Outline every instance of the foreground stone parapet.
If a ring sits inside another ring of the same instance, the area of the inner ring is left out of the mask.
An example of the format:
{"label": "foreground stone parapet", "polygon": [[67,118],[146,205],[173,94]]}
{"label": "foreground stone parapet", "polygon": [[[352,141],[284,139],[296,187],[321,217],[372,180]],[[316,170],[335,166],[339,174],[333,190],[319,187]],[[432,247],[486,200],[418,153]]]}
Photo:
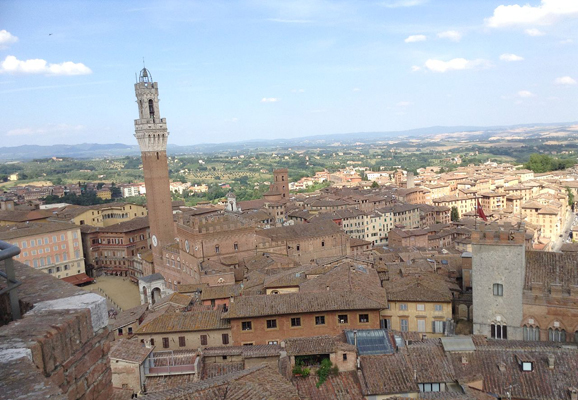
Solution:
{"label": "foreground stone parapet", "polygon": [[[64,399],[109,399],[112,395],[112,379],[108,355],[113,337],[107,326],[108,322],[106,300],[100,296],[77,288],[67,283],[19,263],[15,262],[16,278],[24,283],[19,288],[21,307],[25,312],[23,318],[0,327],[0,392],[3,399],[45,398]],[[9,311],[1,308],[2,313]]]}

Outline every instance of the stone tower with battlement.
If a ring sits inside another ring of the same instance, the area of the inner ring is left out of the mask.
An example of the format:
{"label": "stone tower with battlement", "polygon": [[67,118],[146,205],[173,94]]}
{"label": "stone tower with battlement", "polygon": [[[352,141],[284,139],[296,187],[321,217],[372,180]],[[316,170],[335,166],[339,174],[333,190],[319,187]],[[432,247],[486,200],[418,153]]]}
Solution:
{"label": "stone tower with battlement", "polygon": [[489,338],[521,340],[523,332],[521,326],[523,318],[523,293],[526,261],[525,236],[525,229],[523,225],[520,227],[506,226],[497,230],[491,230],[483,225],[472,233],[472,274],[473,306],[473,333],[484,335]]}
{"label": "stone tower with battlement", "polygon": [[146,191],[147,204],[155,272],[163,273],[164,265],[162,261],[163,252],[162,247],[175,242],[175,229],[173,221],[172,206],[166,150],[168,135],[166,119],[161,117],[159,107],[158,84],[153,81],[151,73],[144,67],[140,73],[139,79],[135,84],[135,90],[139,112],[139,118],[135,120],[135,136],[138,142],[141,152]]}

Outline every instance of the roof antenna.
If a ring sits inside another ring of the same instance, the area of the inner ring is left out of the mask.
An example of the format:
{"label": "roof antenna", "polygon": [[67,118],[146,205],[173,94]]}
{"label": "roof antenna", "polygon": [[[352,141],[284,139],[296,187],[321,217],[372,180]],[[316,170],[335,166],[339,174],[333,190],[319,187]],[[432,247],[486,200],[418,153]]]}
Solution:
{"label": "roof antenna", "polygon": [[143,68],[147,68],[145,66],[145,59],[143,55]]}

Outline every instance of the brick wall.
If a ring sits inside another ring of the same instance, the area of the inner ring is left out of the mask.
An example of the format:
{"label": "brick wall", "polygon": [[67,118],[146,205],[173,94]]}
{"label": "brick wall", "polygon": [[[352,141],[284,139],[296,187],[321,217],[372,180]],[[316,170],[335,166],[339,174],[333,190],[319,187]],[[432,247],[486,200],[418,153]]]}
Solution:
{"label": "brick wall", "polygon": [[[108,399],[112,397],[111,371],[108,356],[113,335],[108,329],[108,324],[106,300],[98,295],[87,292],[15,261],[16,277],[24,283],[17,289],[24,309],[29,311],[20,320],[12,322],[0,328],[0,392],[5,399],[22,398],[34,393],[35,397],[49,394],[57,399]],[[4,314],[8,310],[0,309],[0,313]],[[4,302],[0,302],[0,307],[6,306]]]}

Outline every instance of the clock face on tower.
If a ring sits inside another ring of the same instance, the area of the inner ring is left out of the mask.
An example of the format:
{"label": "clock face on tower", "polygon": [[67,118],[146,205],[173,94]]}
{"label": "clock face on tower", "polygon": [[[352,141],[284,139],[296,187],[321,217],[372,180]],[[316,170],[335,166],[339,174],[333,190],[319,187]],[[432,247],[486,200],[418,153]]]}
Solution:
{"label": "clock face on tower", "polygon": [[154,247],[155,245],[155,248],[158,244],[158,241],[156,235],[153,235],[152,238],[152,243]]}

